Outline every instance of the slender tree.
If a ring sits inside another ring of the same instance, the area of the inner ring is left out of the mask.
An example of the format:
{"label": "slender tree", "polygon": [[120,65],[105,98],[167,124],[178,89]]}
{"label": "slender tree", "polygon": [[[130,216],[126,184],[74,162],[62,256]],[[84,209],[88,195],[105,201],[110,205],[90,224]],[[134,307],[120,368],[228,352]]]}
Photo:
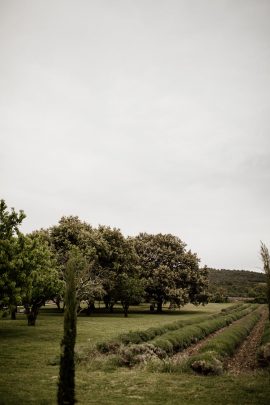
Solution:
{"label": "slender tree", "polygon": [[269,315],[269,321],[270,319],[270,258],[269,251],[265,244],[262,241],[261,243],[261,248],[260,252],[262,261],[263,263],[264,271],[266,275],[267,289],[267,296]]}
{"label": "slender tree", "polygon": [[75,371],[74,350],[76,338],[76,327],[77,305],[76,292],[75,273],[77,262],[81,258],[78,258],[79,252],[73,251],[70,255],[66,265],[66,286],[65,301],[64,324],[64,335],[61,344],[61,351],[60,368],[58,388],[58,405],[71,405],[75,404]]}

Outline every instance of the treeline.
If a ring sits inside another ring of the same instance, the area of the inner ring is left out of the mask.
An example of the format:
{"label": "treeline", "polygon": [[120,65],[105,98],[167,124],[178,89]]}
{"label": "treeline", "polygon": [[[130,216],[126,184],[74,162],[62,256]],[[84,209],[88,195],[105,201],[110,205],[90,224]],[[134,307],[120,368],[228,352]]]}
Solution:
{"label": "treeline", "polygon": [[213,301],[218,302],[226,301],[227,297],[236,297],[253,298],[259,302],[262,301],[266,301],[266,276],[264,273],[242,270],[232,270],[208,268],[209,286],[209,292],[211,295]]}
{"label": "treeline", "polygon": [[25,235],[20,232],[19,228],[25,217],[24,211],[17,212],[13,209],[9,211],[4,200],[0,202],[0,306],[9,308],[12,318],[16,318],[16,308],[19,304],[24,306],[29,325],[34,325],[40,308],[48,300],[54,300],[59,307],[63,301],[67,264],[70,258],[76,262],[76,291],[78,312],[83,304],[88,314],[94,311],[95,300],[103,300],[108,311],[112,312],[117,302],[122,304],[124,314],[127,316],[130,305],[137,304],[143,301],[150,302],[152,311],[162,312],[163,303],[170,303],[170,307],[180,307],[189,302],[196,304],[203,304],[208,302],[207,284],[208,280],[206,268],[200,269],[197,255],[186,249],[186,244],[176,236],[169,234],[154,234],[141,233],[134,237],[124,237],[119,229],[101,225],[96,228],[74,216],[62,217],[57,225]]}

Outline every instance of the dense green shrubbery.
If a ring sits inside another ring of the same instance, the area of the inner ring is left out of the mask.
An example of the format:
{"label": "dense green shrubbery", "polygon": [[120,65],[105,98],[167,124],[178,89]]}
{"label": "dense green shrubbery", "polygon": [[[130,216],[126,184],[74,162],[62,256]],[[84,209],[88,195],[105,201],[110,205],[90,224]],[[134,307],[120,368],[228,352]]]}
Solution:
{"label": "dense green shrubbery", "polygon": [[228,313],[233,313],[239,309],[243,309],[248,307],[249,305],[240,304],[236,304],[229,307],[224,311],[223,310],[218,314],[202,316],[191,319],[186,320],[182,320],[171,323],[158,327],[152,327],[148,329],[141,331],[132,331],[128,333],[122,334],[110,341],[100,342],[97,345],[97,349],[102,353],[116,353],[119,349],[121,345],[138,344],[152,340],[158,336],[165,335],[166,333],[180,329],[189,325],[196,324],[206,320],[211,320],[224,315]]}
{"label": "dense green shrubbery", "polygon": [[121,345],[136,344],[144,343],[153,339],[157,336],[159,336],[171,331],[182,328],[182,327],[196,323],[197,323],[203,320],[210,319],[219,315],[215,314],[217,315],[209,315],[198,317],[192,319],[177,321],[172,323],[157,327],[152,327],[148,329],[141,331],[133,331],[120,335],[113,340],[109,341],[101,342],[97,344],[97,349],[102,353],[113,353],[117,351]]}
{"label": "dense green shrubbery", "polygon": [[224,308],[220,311],[223,313],[227,313],[235,310],[245,309],[244,308],[248,307],[248,304],[241,303],[237,303],[233,305],[226,308]]}
{"label": "dense green shrubbery", "polygon": [[239,321],[239,323],[232,325],[222,333],[214,337],[199,350],[199,354],[191,357],[188,361],[188,363],[193,370],[199,373],[208,374],[220,374],[223,368],[222,363],[226,357],[232,356],[238,346],[248,335],[260,318],[260,313],[256,312],[250,314]]}
{"label": "dense green shrubbery", "polygon": [[266,367],[270,366],[270,324],[269,320],[268,320],[265,325],[265,327],[261,342],[261,344],[258,351],[258,362],[261,367]]}
{"label": "dense green shrubbery", "polygon": [[118,354],[119,365],[130,366],[140,362],[144,362],[152,357],[159,358],[163,358],[176,352],[182,350],[213,332],[221,328],[246,315],[255,308],[253,307],[243,309],[242,311],[233,311],[232,314],[222,315],[220,313],[218,317],[210,317],[212,318],[200,322],[196,324],[191,324],[174,331],[168,332],[163,335],[152,340],[151,343],[135,344],[130,344],[125,347],[121,345],[117,352]]}
{"label": "dense green shrubbery", "polygon": [[230,314],[220,315],[216,318],[207,320],[200,322],[195,325],[191,325],[176,331],[166,333],[160,337],[156,338],[152,341],[152,344],[166,351],[170,356],[174,353],[182,350],[201,339],[210,334],[223,327],[228,325],[234,321],[246,315],[256,307],[249,307],[239,311],[234,311]]}

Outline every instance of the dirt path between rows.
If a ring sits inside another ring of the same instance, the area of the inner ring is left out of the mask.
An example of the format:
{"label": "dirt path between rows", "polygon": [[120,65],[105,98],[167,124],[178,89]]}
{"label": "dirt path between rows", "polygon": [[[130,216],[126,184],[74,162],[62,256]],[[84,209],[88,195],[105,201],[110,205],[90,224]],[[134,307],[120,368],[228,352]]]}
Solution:
{"label": "dirt path between rows", "polygon": [[229,359],[226,366],[229,372],[235,375],[242,373],[247,373],[252,371],[257,368],[257,350],[260,343],[268,313],[265,309],[262,313],[261,318],[252,330],[250,334],[240,346],[233,357]]}
{"label": "dirt path between rows", "polygon": [[[256,351],[259,344],[264,329],[264,325],[266,320],[267,315],[267,311],[263,311],[261,318],[255,326],[251,333],[245,341],[240,347],[236,354],[240,353],[239,354],[239,359],[235,359],[236,355],[226,364],[232,373],[232,367],[234,363],[239,364],[238,368],[246,370],[250,369],[252,363],[256,368]],[[202,347],[210,340],[214,337],[220,334],[231,325],[239,323],[244,318],[241,318],[224,327],[209,335],[205,338],[194,344],[190,346],[185,350],[175,354],[172,358],[173,362],[179,364],[186,361],[190,356],[197,354],[201,347]],[[244,348],[241,356],[240,352],[245,343],[247,346],[246,351]],[[249,366],[243,366],[245,360]],[[246,344],[250,341],[249,345]]]}

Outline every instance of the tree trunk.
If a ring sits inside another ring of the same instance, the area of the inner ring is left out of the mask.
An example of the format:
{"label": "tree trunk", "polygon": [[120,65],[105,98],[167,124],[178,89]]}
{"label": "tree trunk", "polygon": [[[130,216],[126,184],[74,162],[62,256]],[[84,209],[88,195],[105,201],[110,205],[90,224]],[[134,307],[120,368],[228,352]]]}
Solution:
{"label": "tree trunk", "polygon": [[88,305],[86,312],[89,317],[93,311],[94,313],[95,308],[95,304],[92,302],[91,301]]}
{"label": "tree trunk", "polygon": [[105,306],[106,310],[109,310],[110,298],[109,300],[108,296],[105,296],[103,299]]}
{"label": "tree trunk", "polygon": [[62,312],[61,305],[61,301],[60,297],[58,297],[55,299],[55,303],[59,311]]}
{"label": "tree trunk", "polygon": [[112,303],[110,303],[109,306],[109,312],[112,313],[113,313],[113,308],[114,304]]}
{"label": "tree trunk", "polygon": [[38,307],[32,306],[32,307],[27,315],[28,321],[28,326],[35,326],[38,313]]}
{"label": "tree trunk", "polygon": [[24,312],[27,316],[30,312],[30,309],[29,304],[25,304],[24,306],[25,310]]}
{"label": "tree trunk", "polygon": [[162,312],[162,300],[159,300],[157,303],[157,312],[160,313]]}
{"label": "tree trunk", "polygon": [[128,317],[128,313],[129,305],[127,304],[122,304],[124,313],[124,317]]}
{"label": "tree trunk", "polygon": [[16,305],[12,305],[10,306],[11,320],[16,320],[17,307]]}

